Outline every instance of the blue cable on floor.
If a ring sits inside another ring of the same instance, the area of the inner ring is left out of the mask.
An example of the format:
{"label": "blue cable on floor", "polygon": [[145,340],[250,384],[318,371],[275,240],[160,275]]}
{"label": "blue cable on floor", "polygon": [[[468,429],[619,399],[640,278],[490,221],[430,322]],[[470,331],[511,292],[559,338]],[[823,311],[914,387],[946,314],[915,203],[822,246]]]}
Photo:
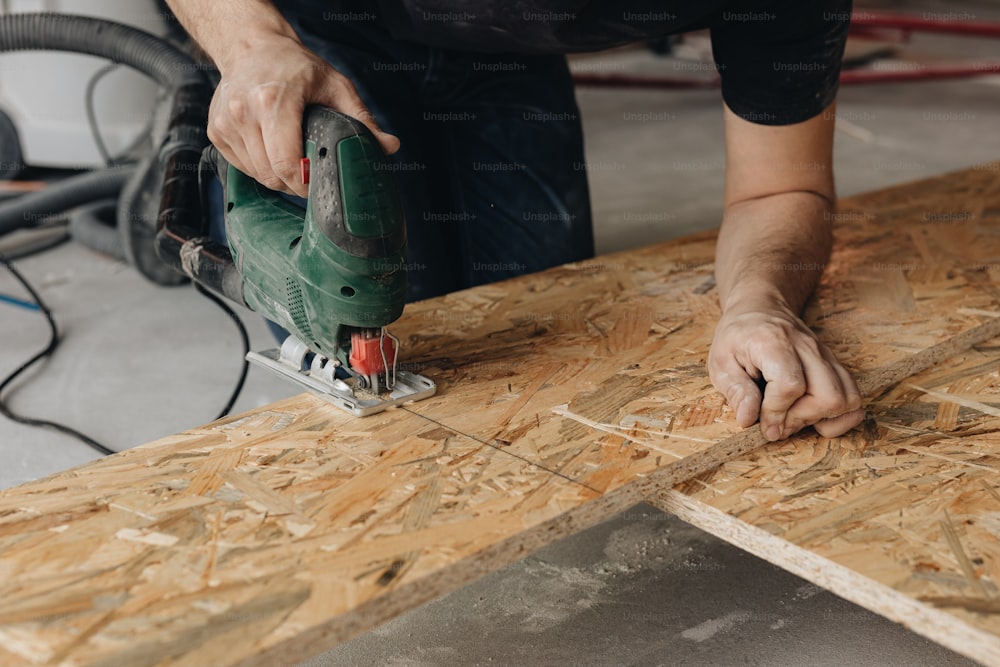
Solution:
{"label": "blue cable on floor", "polygon": [[38,304],[32,302],[26,301],[2,294],[0,294],[0,302],[8,303],[28,310],[36,311],[40,310]]}

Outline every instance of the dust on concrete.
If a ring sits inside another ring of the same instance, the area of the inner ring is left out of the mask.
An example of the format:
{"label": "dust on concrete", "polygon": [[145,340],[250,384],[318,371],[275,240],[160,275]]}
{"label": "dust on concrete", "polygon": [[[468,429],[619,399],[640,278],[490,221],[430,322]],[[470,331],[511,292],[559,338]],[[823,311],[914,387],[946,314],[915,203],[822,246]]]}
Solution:
{"label": "dust on concrete", "polygon": [[753,616],[751,612],[744,610],[735,610],[718,618],[710,619],[685,630],[680,633],[682,638],[699,643],[708,640],[718,634],[735,628],[751,620]]}

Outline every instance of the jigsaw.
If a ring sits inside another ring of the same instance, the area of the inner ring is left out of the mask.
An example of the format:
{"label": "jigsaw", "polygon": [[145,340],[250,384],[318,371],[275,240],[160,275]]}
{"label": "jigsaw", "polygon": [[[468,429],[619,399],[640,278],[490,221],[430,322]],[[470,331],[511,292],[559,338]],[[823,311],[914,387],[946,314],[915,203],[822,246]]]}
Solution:
{"label": "jigsaw", "polygon": [[[400,341],[385,328],[401,316],[406,300],[406,231],[401,205],[382,151],[375,138],[361,122],[328,108],[310,105],[303,118],[304,152],[301,175],[309,190],[305,209],[227,164],[213,146],[206,147],[198,162],[196,187],[183,172],[192,163],[190,151],[168,149],[161,153],[165,174],[156,247],[158,254],[197,282],[261,314],[290,332],[280,348],[247,354],[249,361],[296,383],[324,399],[358,416],[373,414],[393,405],[427,398],[437,391],[434,381],[399,368]],[[206,175],[213,171],[223,185],[228,248],[207,237]],[[181,219],[193,214],[196,207],[204,220],[195,229]],[[198,206],[190,202],[197,189]]]}

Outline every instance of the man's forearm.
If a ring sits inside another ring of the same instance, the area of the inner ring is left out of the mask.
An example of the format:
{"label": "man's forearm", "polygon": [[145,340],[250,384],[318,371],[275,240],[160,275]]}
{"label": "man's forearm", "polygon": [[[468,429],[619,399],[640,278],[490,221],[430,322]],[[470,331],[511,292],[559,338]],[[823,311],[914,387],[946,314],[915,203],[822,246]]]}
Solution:
{"label": "man's forearm", "polygon": [[829,256],[832,240],[832,203],[824,197],[812,192],[789,192],[732,204],[725,211],[716,251],[716,275],[721,304],[724,312],[733,307],[757,308],[766,305],[784,306],[798,314],[819,280]]}
{"label": "man's forearm", "polygon": [[259,37],[283,37],[298,41],[295,32],[274,5],[269,0],[165,0],[186,30],[224,73],[229,63],[253,49]]}
{"label": "man's forearm", "polygon": [[725,113],[727,152],[725,207],[716,256],[716,274],[721,303],[724,312],[737,305],[740,310],[771,310],[776,307],[798,314],[818,281],[830,253],[834,191],[832,172],[832,153],[835,107],[831,106],[821,114],[807,121],[791,126],[763,126],[744,121],[727,108]]}

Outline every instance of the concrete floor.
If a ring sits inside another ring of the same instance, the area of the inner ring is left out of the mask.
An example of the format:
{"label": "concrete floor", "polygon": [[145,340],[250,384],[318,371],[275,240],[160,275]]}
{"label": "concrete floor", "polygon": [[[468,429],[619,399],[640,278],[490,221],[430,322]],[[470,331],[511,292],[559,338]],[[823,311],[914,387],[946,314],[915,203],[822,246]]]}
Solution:
{"label": "concrete floor", "polygon": [[[614,519],[543,550],[472,585],[422,607],[305,664],[309,667],[349,665],[441,666],[457,665],[965,665],[969,661],[647,506],[638,506]],[[23,413],[65,422],[119,450],[209,421],[225,401],[240,366],[238,338],[227,317],[191,290],[151,287],[128,268],[70,244],[18,263],[54,310],[65,340],[56,358],[19,385],[12,404]],[[644,92],[581,90],[599,250],[606,253],[718,225],[722,182],[721,110],[716,92]],[[1000,120],[998,78],[977,81],[845,88],[841,95],[836,164],[840,194],[848,195],[1000,158],[995,139]],[[0,489],[91,460],[96,456],[82,445],[60,435],[0,421]],[[45,344],[46,324],[38,314],[0,302],[0,375],[13,368]],[[298,392],[253,370],[237,410],[248,409]],[[971,48],[998,59],[1000,46],[936,37],[915,41],[913,50],[969,53]],[[577,66],[641,70],[664,65],[635,51],[607,54]],[[246,317],[255,349],[273,343],[258,317]],[[669,112],[662,121],[625,121],[625,112]],[[961,8],[982,18],[997,17],[998,9],[966,2]],[[23,295],[10,276],[0,271],[0,294]],[[921,5],[956,11],[954,3]]]}

